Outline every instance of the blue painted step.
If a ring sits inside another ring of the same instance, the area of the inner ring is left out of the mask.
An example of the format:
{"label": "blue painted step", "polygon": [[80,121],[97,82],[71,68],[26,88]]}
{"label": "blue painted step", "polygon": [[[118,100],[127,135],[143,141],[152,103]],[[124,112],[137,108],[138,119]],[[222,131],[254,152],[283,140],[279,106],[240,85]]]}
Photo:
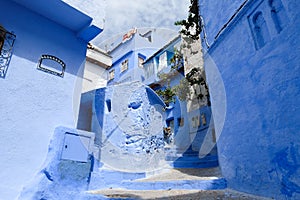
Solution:
{"label": "blue painted step", "polygon": [[174,168],[204,168],[217,167],[219,165],[218,160],[210,161],[202,161],[198,159],[199,160],[191,161],[185,161],[177,160],[173,162],[169,163],[170,166]]}
{"label": "blue painted step", "polygon": [[[226,180],[222,177],[215,177],[208,179],[198,179],[176,180],[163,180],[147,181],[140,179],[133,180],[127,179],[122,180],[122,176],[118,178],[116,177],[105,177],[106,174],[101,174],[102,176],[97,175],[93,173],[92,180],[89,186],[89,190],[105,189],[110,188],[119,188],[129,190],[157,190],[180,189],[186,189],[209,190],[213,190],[224,189],[228,186]],[[120,172],[116,172],[115,176],[120,175]],[[114,172],[109,172],[112,173]]]}
{"label": "blue painted step", "polygon": [[227,187],[227,183],[225,179],[226,178],[214,178],[216,179],[206,180],[183,180],[163,181],[148,182],[136,181],[129,181],[123,182],[121,187],[126,189],[141,190],[146,190],[144,189],[151,190],[158,190],[179,189],[187,189],[208,190],[213,190],[224,189]]}
{"label": "blue painted step", "polygon": [[179,154],[179,156],[174,156],[174,153],[171,155],[166,156],[166,161],[169,161],[169,165],[174,168],[204,168],[215,167],[219,165],[218,160],[218,156],[216,155],[212,155],[208,154],[208,155],[202,158],[199,158],[199,152],[197,151],[193,151],[191,145],[183,154]]}
{"label": "blue painted step", "polygon": [[218,160],[218,157],[215,155],[209,155],[202,158],[199,158],[197,154],[197,156],[195,155],[196,156],[189,155],[191,156],[177,156],[179,157],[171,156],[166,156],[165,160],[168,161],[174,161],[178,160],[187,161],[193,161],[197,160],[206,161],[213,161]]}

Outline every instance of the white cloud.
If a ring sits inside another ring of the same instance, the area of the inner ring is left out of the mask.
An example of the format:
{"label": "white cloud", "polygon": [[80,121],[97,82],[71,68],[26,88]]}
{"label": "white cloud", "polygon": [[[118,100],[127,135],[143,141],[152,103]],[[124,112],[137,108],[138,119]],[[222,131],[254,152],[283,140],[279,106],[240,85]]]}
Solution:
{"label": "white cloud", "polygon": [[175,26],[173,22],[186,18],[188,12],[189,0],[153,0],[149,1],[141,0],[129,0],[125,1],[115,0],[106,0],[106,15],[105,20],[104,31],[96,38],[91,42],[98,45],[103,41],[117,34],[121,33],[126,32],[130,29],[135,27],[139,28],[144,27],[167,28],[175,30],[179,30],[179,27]]}

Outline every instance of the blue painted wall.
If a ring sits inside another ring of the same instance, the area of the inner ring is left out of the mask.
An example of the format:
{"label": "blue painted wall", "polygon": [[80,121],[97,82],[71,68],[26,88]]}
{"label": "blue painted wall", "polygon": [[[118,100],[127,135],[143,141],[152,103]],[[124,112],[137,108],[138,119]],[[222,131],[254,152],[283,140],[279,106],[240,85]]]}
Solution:
{"label": "blue painted wall", "polygon": [[[78,38],[75,32],[17,4],[13,1],[1,0],[0,2],[2,10],[0,14],[0,23],[7,31],[13,31],[16,36],[12,58],[5,78],[0,78],[0,91],[1,89],[0,102],[1,137],[0,144],[1,148],[0,157],[0,190],[1,198],[6,199],[13,199],[17,197],[23,186],[29,182],[39,170],[46,156],[49,142],[55,128],[60,125],[71,127],[75,126],[78,111],[81,88],[81,82],[78,77],[82,76],[82,70],[85,62],[86,42]],[[37,70],[37,64],[42,54],[48,54],[56,56],[65,62],[66,66],[65,74],[63,78]],[[54,8],[52,3],[48,3],[48,14],[52,12],[58,12]],[[70,9],[74,12],[79,12],[67,5],[66,10]],[[67,17],[71,17],[68,12],[62,14]],[[76,25],[76,19],[73,23]]]}
{"label": "blue painted wall", "polygon": [[203,0],[199,0],[199,6],[201,11],[200,15],[202,15],[204,19],[205,27],[207,34],[208,43],[211,44],[214,42],[215,38],[220,30],[226,23],[240,6],[246,0],[225,0],[219,1]]}
{"label": "blue painted wall", "polygon": [[[211,151],[215,145],[215,141],[212,136],[214,127],[211,116],[211,110],[209,106],[203,104],[200,108],[194,105],[194,109],[187,101],[182,101],[177,97],[175,97],[175,102],[170,104],[172,105],[166,109],[166,125],[172,128],[173,133],[172,140],[174,145],[172,149],[179,154],[183,153],[189,149],[195,151],[195,156],[198,157],[197,152],[200,152],[200,156],[204,156],[210,153],[217,154],[216,150]],[[171,70],[171,66],[170,59],[173,57],[175,48],[179,49],[181,44],[181,37],[177,36],[167,43],[163,45],[163,47],[156,52],[145,62],[144,67],[146,78],[144,83],[152,86],[155,90],[164,89],[169,86],[172,87],[177,86],[184,77],[184,69],[183,65],[178,71]],[[169,78],[168,83],[161,81],[158,74],[161,73],[173,73]],[[207,123],[204,126],[201,122],[201,115],[204,114]],[[194,121],[198,118],[200,123],[195,125]],[[166,61],[159,56],[163,56],[166,55]],[[180,119],[184,122],[180,126]],[[161,62],[167,62],[165,63],[159,63]],[[193,167],[199,167],[198,165]]]}
{"label": "blue painted wall", "polygon": [[[157,51],[159,47],[164,44],[165,40],[163,34],[166,32],[172,32],[167,30],[161,31],[154,29],[150,29],[151,33],[151,41],[141,35],[143,30],[137,29],[137,33],[132,36],[132,38],[122,43],[115,47],[109,54],[113,57],[113,62],[112,67],[107,71],[115,70],[115,76],[113,80],[108,81],[108,85],[112,85],[114,84],[132,81],[139,81],[143,82],[145,79],[144,70],[138,66],[138,58],[142,56],[145,60],[155,52]],[[128,59],[128,70],[121,72],[120,70],[121,64],[124,60]]]}
{"label": "blue painted wall", "polygon": [[[300,199],[300,141],[299,132],[300,128],[299,101],[300,94],[299,65],[300,60],[299,41],[299,28],[300,18],[299,14],[300,4],[295,0],[282,0],[277,2],[275,13],[267,0],[252,1],[248,2],[237,16],[209,49],[206,55],[206,61],[212,58],[219,70],[225,87],[227,107],[226,117],[223,130],[218,141],[219,160],[223,175],[228,180],[228,187],[246,192],[278,199]],[[217,21],[214,9],[219,6],[219,2],[212,2],[208,10],[200,9],[205,18]],[[212,100],[212,107],[218,107],[221,102]],[[230,15],[233,11],[225,10],[223,15]],[[211,87],[210,91],[215,93],[217,88]],[[210,67],[211,62],[206,62],[206,68]],[[280,24],[282,30],[278,29],[276,23]],[[257,45],[262,38],[263,45]],[[215,121],[216,125],[221,121]]]}
{"label": "blue painted wall", "polygon": [[100,155],[96,160],[104,164],[104,169],[113,169],[116,171],[123,171],[136,173],[140,172],[142,173],[159,169],[165,165],[164,161],[165,157],[163,135],[163,129],[165,117],[163,112],[164,104],[150,88],[139,82],[130,82],[111,86],[104,89],[96,89],[93,105],[96,114],[95,117],[98,122],[98,127],[92,131],[96,133],[96,141],[101,147]]}

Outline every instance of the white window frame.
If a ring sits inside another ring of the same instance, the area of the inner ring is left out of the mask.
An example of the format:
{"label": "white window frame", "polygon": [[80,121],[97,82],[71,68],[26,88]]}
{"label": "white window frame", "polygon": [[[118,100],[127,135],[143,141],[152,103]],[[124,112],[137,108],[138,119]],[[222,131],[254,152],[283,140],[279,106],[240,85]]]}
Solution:
{"label": "white window frame", "polygon": [[124,60],[121,64],[120,71],[121,73],[127,70],[128,70],[128,59]]}
{"label": "white window frame", "polygon": [[108,79],[109,81],[114,79],[115,77],[115,69],[113,69],[109,71],[108,75]]}

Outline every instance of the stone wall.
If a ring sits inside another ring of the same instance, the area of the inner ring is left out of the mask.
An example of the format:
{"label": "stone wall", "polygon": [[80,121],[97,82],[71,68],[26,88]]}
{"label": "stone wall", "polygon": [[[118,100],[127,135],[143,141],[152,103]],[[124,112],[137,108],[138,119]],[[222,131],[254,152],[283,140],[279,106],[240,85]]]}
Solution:
{"label": "stone wall", "polygon": [[138,172],[144,172],[158,169],[164,165],[165,155],[164,149],[163,130],[165,120],[164,111],[164,104],[155,93],[151,89],[139,82],[130,82],[105,88],[105,92],[101,89],[95,91],[95,96],[94,105],[96,121],[98,121],[98,126],[94,126],[95,130],[91,130],[96,133],[96,141],[101,147],[100,157],[98,157],[99,161],[108,167],[119,171]]}
{"label": "stone wall", "polygon": [[[295,0],[289,0],[273,1],[277,5],[269,5],[272,1],[260,0],[258,1],[249,1],[237,16],[229,24],[205,55],[206,69],[210,68],[214,64],[218,67],[225,89],[226,94],[223,100],[217,99],[212,95],[212,108],[218,108],[226,100],[226,113],[225,123],[218,140],[219,160],[223,175],[228,180],[228,187],[246,192],[278,199],[300,199],[300,163],[299,114],[299,74],[299,64],[300,60],[299,51],[299,3]],[[207,73],[211,93],[221,92],[218,85],[213,84],[214,79],[208,69]],[[203,11],[204,17],[212,19],[219,20],[214,11],[213,5],[209,10]],[[216,125],[223,122],[214,117]],[[232,7],[225,7],[224,13],[228,9]],[[279,24],[281,28],[277,29]]]}

